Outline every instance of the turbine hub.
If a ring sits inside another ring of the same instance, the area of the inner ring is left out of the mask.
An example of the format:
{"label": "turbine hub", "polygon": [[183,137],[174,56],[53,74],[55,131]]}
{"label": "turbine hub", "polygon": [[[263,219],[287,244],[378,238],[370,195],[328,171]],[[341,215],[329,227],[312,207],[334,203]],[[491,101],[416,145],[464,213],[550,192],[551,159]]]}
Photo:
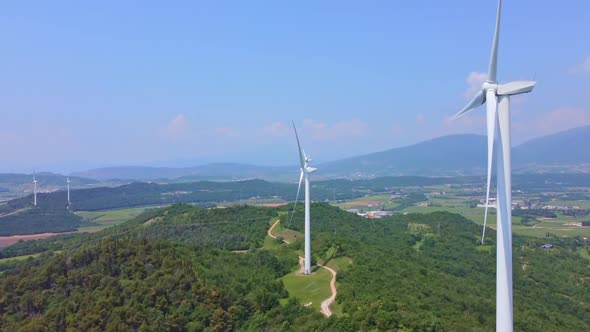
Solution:
{"label": "turbine hub", "polygon": [[499,85],[493,82],[489,82],[487,81],[482,84],[482,90],[485,91],[491,90],[496,91]]}

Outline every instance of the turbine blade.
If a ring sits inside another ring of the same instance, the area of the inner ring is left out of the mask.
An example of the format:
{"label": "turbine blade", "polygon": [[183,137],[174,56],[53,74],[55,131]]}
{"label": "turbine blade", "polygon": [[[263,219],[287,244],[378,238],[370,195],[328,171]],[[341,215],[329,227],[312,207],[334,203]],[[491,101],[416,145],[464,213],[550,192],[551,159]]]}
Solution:
{"label": "turbine blade", "polygon": [[289,225],[290,225],[293,219],[299,195],[304,175],[303,170],[300,173],[300,177],[297,191],[296,198],[290,220],[288,224]]}
{"label": "turbine blade", "polygon": [[483,92],[484,91],[479,91],[475,96],[464,108],[454,115],[453,119],[456,119],[462,116],[472,110],[480,106],[484,103],[486,102],[486,98]]}
{"label": "turbine blade", "polygon": [[495,92],[491,90],[487,92],[486,116],[487,118],[487,130],[488,152],[487,177],[486,194],[484,218],[484,222],[482,234],[481,244],[483,245],[484,241],[487,222],[488,211],[491,182],[492,168],[493,156],[494,149],[497,117],[497,97],[495,96]]}
{"label": "turbine blade", "polygon": [[515,81],[509,83],[498,85],[497,91],[497,95],[514,95],[528,93],[532,91],[536,84],[536,82],[532,81]]}
{"label": "turbine blade", "polygon": [[297,132],[294,122],[292,122],[294,130],[296,137],[298,148],[299,152],[300,164],[302,171],[305,167],[305,160],[306,158],[304,153],[301,147]]}
{"label": "turbine blade", "polygon": [[500,0],[498,2],[497,17],[495,30],[490,58],[488,74],[488,82],[493,83],[497,82],[497,61],[498,55],[499,33],[500,27],[501,9],[502,1]]}

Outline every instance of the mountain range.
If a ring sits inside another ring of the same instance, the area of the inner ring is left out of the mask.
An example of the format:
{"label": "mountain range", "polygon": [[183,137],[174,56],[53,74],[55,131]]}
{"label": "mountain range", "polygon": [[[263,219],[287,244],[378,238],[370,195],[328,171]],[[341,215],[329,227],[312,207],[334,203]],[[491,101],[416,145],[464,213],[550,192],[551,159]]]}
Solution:
{"label": "mountain range", "polygon": [[[318,164],[319,171],[314,176],[321,179],[337,178],[369,178],[378,176],[417,175],[428,176],[481,175],[486,165],[486,136],[471,134],[461,134],[439,137],[411,145],[334,161]],[[292,180],[297,178],[297,166],[261,166],[233,163],[215,163],[183,168],[130,166],[99,168],[73,174],[73,175],[102,181],[111,179],[132,180],[157,180],[167,179],[177,181],[204,180],[233,180],[253,178],[272,180]],[[584,126],[533,139],[513,147],[513,166],[516,172],[571,171],[590,171],[590,150],[584,148],[584,144],[590,141],[590,126]]]}

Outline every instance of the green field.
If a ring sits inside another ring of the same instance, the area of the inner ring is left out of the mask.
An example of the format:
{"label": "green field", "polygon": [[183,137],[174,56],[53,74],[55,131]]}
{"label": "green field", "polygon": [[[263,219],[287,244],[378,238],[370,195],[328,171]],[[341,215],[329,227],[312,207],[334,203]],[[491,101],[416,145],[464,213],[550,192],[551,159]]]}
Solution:
{"label": "green field", "polygon": [[39,256],[43,253],[39,253],[35,254],[27,255],[13,257],[0,259],[0,264],[14,261],[18,261],[25,260],[29,258],[34,258]]}
{"label": "green field", "polygon": [[565,200],[554,200],[556,201],[552,201],[546,202],[547,205],[568,206],[578,206],[582,209],[590,209],[590,201],[583,201],[575,200],[577,201]]}
{"label": "green field", "polygon": [[106,226],[110,226],[122,223],[133,218],[150,209],[159,208],[154,206],[150,206],[146,207],[139,207],[123,209],[119,209],[99,211],[79,211],[75,213],[89,220]]}
{"label": "green field", "polygon": [[[537,237],[545,237],[548,232],[560,236],[590,236],[590,228],[586,227],[584,228],[565,224],[569,222],[579,221],[585,218],[576,218],[562,217],[555,219],[542,221],[538,224],[534,226],[529,226],[521,225],[521,217],[512,217],[512,226],[514,234]],[[423,207],[413,206],[401,211],[404,213],[426,213],[438,211],[445,211],[459,214],[469,219],[478,224],[483,225],[484,217],[484,208],[470,208],[466,207],[458,208],[434,207]],[[489,214],[487,224],[491,229],[496,227],[496,214]],[[490,210],[494,212],[495,208]]]}
{"label": "green field", "polygon": [[[484,219],[484,208],[472,208],[468,207],[468,201],[475,199],[465,196],[457,196],[459,192],[443,186],[439,188],[420,188],[426,192],[447,192],[443,195],[431,195],[428,200],[429,206],[425,207],[414,205],[398,210],[401,213],[427,213],[441,211],[459,214],[467,218],[480,225],[483,225]],[[548,232],[559,236],[590,236],[590,228],[571,225],[567,225],[567,223],[584,221],[590,220],[588,217],[575,218],[558,213],[558,219],[540,220],[539,224],[532,226],[521,225],[521,217],[513,217],[512,221],[513,231],[516,234],[537,237],[545,237]],[[389,202],[390,194],[379,194],[366,196],[349,201],[349,204],[344,203],[335,204],[344,210],[353,209],[358,209],[362,211],[377,209],[363,205],[350,204],[351,203],[363,201],[377,201],[385,203],[381,206],[386,210],[398,209],[401,204],[403,207],[403,200],[400,202]],[[583,209],[590,209],[590,201],[573,201],[557,200],[546,203],[551,205],[578,206]],[[495,209],[489,209],[495,214],[490,214],[488,218],[488,226],[492,228],[496,228],[496,220]],[[520,198],[515,196],[514,199]]]}
{"label": "green field", "polygon": [[[313,273],[310,275],[303,275],[299,274],[300,267],[298,265],[296,270],[288,274],[281,278],[285,287],[288,292],[290,297],[298,299],[303,306],[310,303],[309,307],[316,311],[321,311],[321,303],[331,296],[330,282],[333,275],[326,269],[316,265],[312,267]],[[284,228],[279,222],[272,231],[272,235],[282,238],[290,243],[303,239],[303,234],[299,232]],[[351,263],[351,259],[347,257],[339,257],[329,261],[327,265],[336,271],[340,271],[349,267]],[[276,250],[281,246],[288,245],[278,240],[267,236],[264,243],[263,248],[267,250]],[[330,308],[335,315],[342,315],[342,310],[336,301],[330,305]],[[331,248],[321,257],[331,257],[335,252],[335,248]],[[302,250],[295,250],[292,255],[303,256]],[[271,220],[269,224],[269,228],[274,224],[276,220]],[[286,304],[288,299],[282,299],[281,303]],[[338,282],[336,286],[338,289]]]}
{"label": "green field", "polygon": [[94,223],[94,225],[85,227],[80,227],[78,231],[85,232],[96,232],[112,226],[120,224],[133,218],[148,210],[158,208],[158,206],[146,206],[142,207],[138,207],[122,209],[118,209],[98,211],[77,211],[76,214]]}
{"label": "green field", "polygon": [[311,302],[311,308],[317,311],[321,310],[320,306],[322,302],[331,296],[331,291],[329,286],[332,275],[327,269],[320,268],[311,275],[302,275],[298,274],[299,267],[297,270],[283,277],[282,280],[290,296],[296,298],[304,305]]}
{"label": "green field", "polygon": [[[392,209],[400,205],[396,202],[390,202],[391,196],[390,194],[379,194],[377,195],[371,195],[359,198],[355,198],[355,199],[348,202],[335,204],[337,206],[345,210],[354,209],[358,209],[363,211],[374,210],[379,208]],[[366,201],[379,202],[383,205],[369,207],[368,205],[364,204],[354,204],[354,202],[359,202],[362,201]]]}
{"label": "green field", "polygon": [[[4,258],[0,259],[0,264],[7,263],[14,261],[20,261],[25,260],[31,258],[35,258],[47,252],[40,252],[42,253],[37,253],[35,254],[18,256],[14,257]],[[62,252],[61,250],[57,250],[52,252],[54,254],[58,254]]]}

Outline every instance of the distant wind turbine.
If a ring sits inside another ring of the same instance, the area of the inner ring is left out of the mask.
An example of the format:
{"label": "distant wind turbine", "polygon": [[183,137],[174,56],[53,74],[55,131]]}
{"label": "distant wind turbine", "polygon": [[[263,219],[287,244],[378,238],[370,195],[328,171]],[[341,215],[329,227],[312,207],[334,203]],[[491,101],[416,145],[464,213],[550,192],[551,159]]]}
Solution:
{"label": "distant wind turbine", "polygon": [[311,160],[310,156],[307,156],[301,147],[294,121],[293,126],[296,137],[299,152],[300,166],[300,176],[296,198],[293,211],[290,222],[292,221],[300,190],[302,181],[305,180],[305,226],[304,265],[304,274],[311,274],[311,251],[310,228],[310,181],[309,179],[310,173],[316,172],[317,168],[309,167]]}
{"label": "distant wind turbine", "polygon": [[70,180],[68,176],[67,179],[67,197],[68,207],[71,204],[70,199]]}
{"label": "distant wind turbine", "polygon": [[33,178],[34,190],[34,206],[37,206],[37,182],[36,177],[34,172]]}
{"label": "distant wind turbine", "polygon": [[512,251],[511,210],[511,149],[510,126],[510,96],[531,92],[537,82],[532,81],[516,81],[504,84],[498,84],[497,77],[497,64],[501,9],[502,1],[498,1],[496,25],[492,47],[487,81],[483,83],[482,88],[470,102],[459,112],[454,117],[458,117],[486,103],[486,108],[488,144],[488,154],[486,200],[482,244],[484,240],[489,202],[494,145],[498,148],[497,159],[497,247],[496,314],[496,331],[513,331]]}

